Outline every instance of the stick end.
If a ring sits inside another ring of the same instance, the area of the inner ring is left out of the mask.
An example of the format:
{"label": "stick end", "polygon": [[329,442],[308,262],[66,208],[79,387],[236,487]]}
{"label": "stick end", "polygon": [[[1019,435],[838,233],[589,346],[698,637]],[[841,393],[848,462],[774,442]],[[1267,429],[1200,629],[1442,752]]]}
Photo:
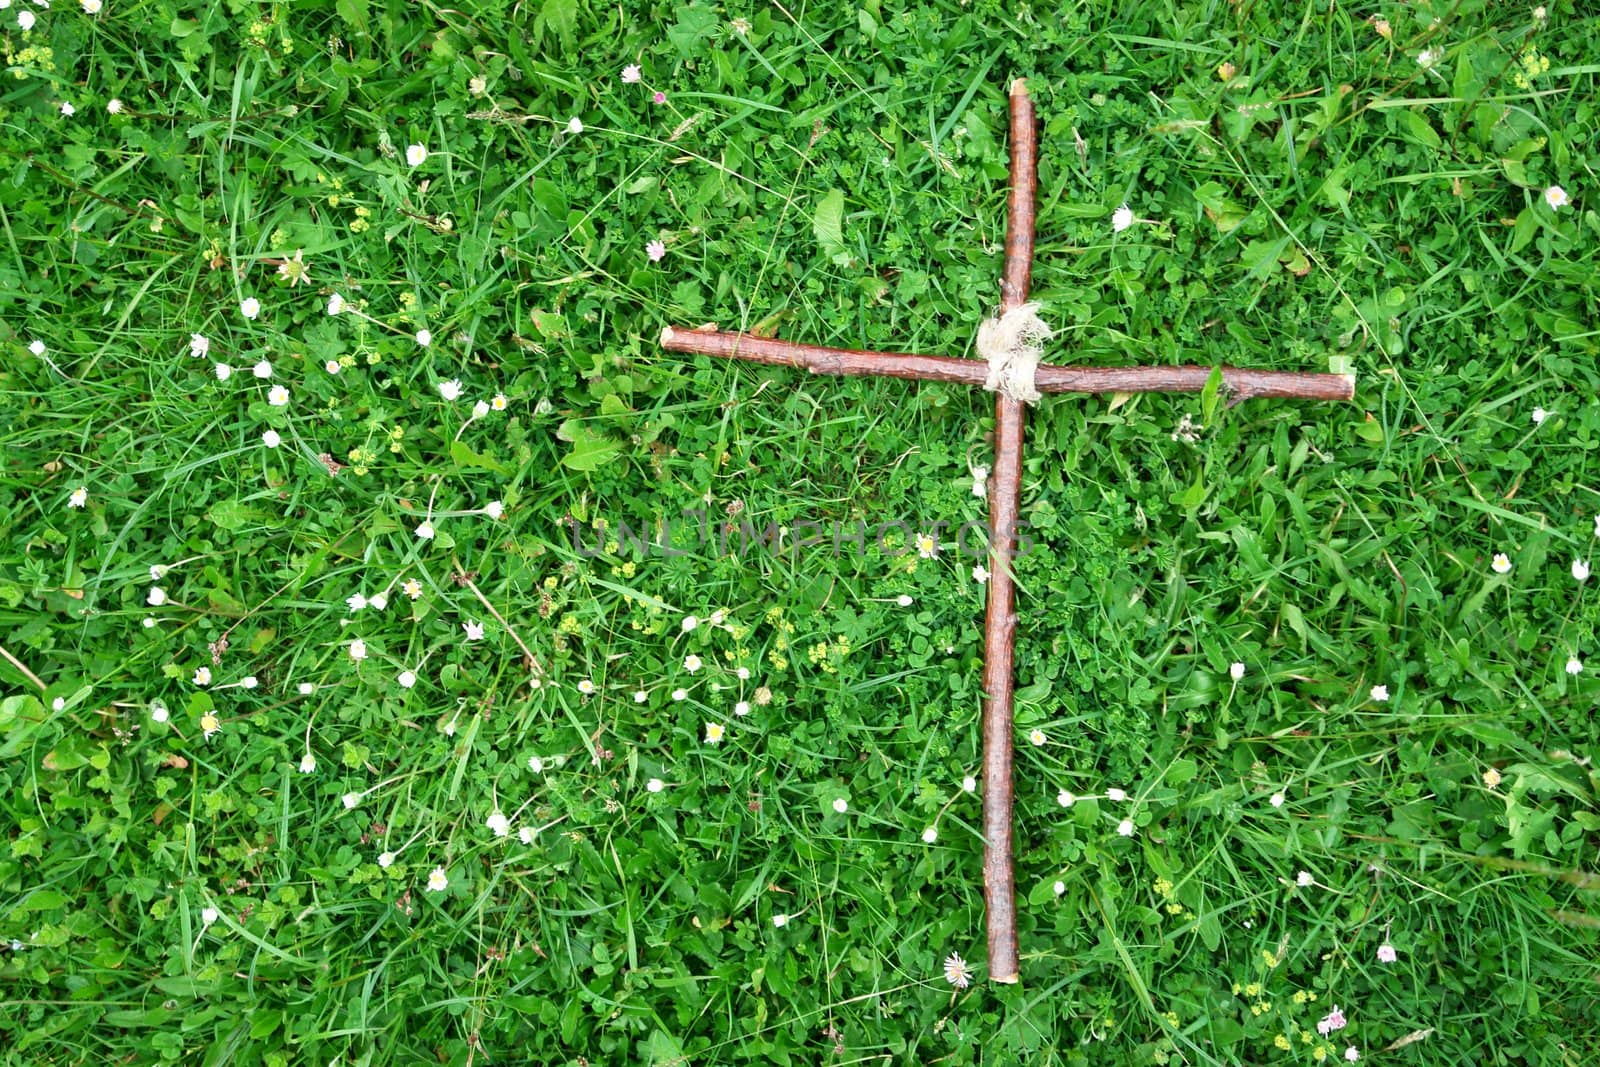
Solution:
{"label": "stick end", "polygon": [[1347,373],[1340,376],[1344,381],[1345,385],[1344,395],[1343,399],[1348,400],[1353,399],[1355,391],[1356,381],[1356,376],[1351,373]]}
{"label": "stick end", "polygon": [[990,974],[990,980],[996,983],[1012,985],[1018,984],[1020,980],[1019,974],[1014,971],[1006,974]]}
{"label": "stick end", "polygon": [[1028,94],[1025,78],[1019,77],[1014,79],[1010,86],[1009,92],[1011,96],[1027,96]]}
{"label": "stick end", "polygon": [[675,337],[675,332],[671,326],[667,326],[662,329],[660,336],[659,342],[662,347],[671,347],[671,344]]}

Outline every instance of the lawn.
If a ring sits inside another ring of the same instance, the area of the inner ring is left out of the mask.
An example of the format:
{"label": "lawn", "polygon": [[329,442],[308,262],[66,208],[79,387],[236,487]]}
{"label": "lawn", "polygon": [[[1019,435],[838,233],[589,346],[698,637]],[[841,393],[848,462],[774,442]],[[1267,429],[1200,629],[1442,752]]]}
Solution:
{"label": "lawn", "polygon": [[[1600,1058],[1599,576],[1600,390],[1600,18],[1586,2],[1397,1],[772,3],[11,0],[0,16],[0,756],[0,1064],[1307,1064],[1577,1064]],[[1008,174],[1007,85],[1026,77],[1041,119],[1035,296],[1056,333],[1047,360],[1101,366],[1184,363],[1354,374],[1353,403],[1158,395],[1048,396],[1029,413],[1021,507],[1015,835],[1022,983],[986,980],[978,783],[985,588],[980,537],[995,407],[987,393],[949,384],[829,377],[662,351],[661,329],[712,323],[815,344],[973,356],[977,324],[998,306]]]}

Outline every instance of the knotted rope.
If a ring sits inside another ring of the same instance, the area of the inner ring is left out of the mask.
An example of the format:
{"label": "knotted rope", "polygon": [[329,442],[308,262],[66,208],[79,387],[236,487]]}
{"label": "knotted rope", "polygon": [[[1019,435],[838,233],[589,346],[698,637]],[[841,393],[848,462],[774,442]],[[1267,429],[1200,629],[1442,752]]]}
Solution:
{"label": "knotted rope", "polygon": [[987,361],[989,370],[985,386],[987,390],[1000,392],[1009,398],[1033,404],[1042,397],[1035,385],[1035,374],[1042,352],[1042,343],[1053,336],[1053,331],[1038,315],[1038,304],[1030,302],[1015,308],[998,318],[990,318],[980,325],[977,342],[978,353]]}

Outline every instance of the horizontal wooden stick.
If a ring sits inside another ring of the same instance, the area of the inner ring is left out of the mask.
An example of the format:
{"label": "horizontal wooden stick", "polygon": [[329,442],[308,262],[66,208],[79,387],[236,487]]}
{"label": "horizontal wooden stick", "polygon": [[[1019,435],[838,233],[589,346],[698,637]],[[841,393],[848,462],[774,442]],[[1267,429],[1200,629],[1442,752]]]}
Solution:
{"label": "horizontal wooden stick", "polygon": [[[798,368],[818,374],[886,376],[983,386],[989,370],[985,361],[927,354],[873,352],[802,344],[712,328],[688,329],[668,327],[662,331],[661,344],[665,349]],[[1153,392],[1194,393],[1202,391],[1213,368],[1195,365],[1112,367],[1080,367],[1039,364],[1035,384],[1042,393],[1132,393]],[[1224,391],[1231,403],[1260,396],[1346,402],[1353,397],[1354,375],[1256,370],[1223,366]]]}

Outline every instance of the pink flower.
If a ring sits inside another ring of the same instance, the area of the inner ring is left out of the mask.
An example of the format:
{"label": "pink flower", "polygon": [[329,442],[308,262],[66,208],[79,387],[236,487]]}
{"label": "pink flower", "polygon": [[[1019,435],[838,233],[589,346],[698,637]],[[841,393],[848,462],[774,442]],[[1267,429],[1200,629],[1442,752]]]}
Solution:
{"label": "pink flower", "polygon": [[1347,1019],[1341,1011],[1339,1006],[1335,1005],[1330,1013],[1318,1022],[1317,1027],[1319,1034],[1325,1036],[1344,1028],[1347,1024]]}
{"label": "pink flower", "polygon": [[646,246],[646,252],[651,262],[658,262],[666,255],[666,249],[664,243],[659,240],[650,241]]}
{"label": "pink flower", "polygon": [[631,64],[624,67],[621,72],[621,81],[626,84],[638,83],[641,79],[641,68],[636,64]]}
{"label": "pink flower", "polygon": [[1397,959],[1397,953],[1393,945],[1386,942],[1377,947],[1377,959],[1383,963],[1394,963]]}
{"label": "pink flower", "polygon": [[663,92],[658,90],[653,95],[653,102],[658,105],[666,102],[666,94]]}

